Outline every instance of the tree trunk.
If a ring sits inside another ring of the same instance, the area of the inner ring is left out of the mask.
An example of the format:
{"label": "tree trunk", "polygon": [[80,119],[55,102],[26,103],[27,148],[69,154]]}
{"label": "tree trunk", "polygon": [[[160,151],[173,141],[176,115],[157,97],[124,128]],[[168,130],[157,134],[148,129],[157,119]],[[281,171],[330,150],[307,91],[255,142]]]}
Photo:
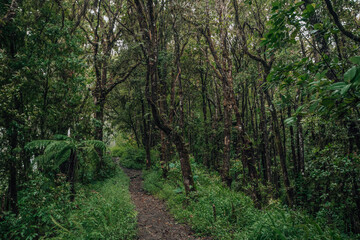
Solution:
{"label": "tree trunk", "polygon": [[227,86],[223,86],[224,92],[224,139],[223,160],[221,174],[222,180],[230,187],[232,179],[231,179],[229,174],[230,166],[230,157],[231,139],[232,117],[231,104],[228,99],[228,95],[229,95],[228,91]]}
{"label": "tree trunk", "polygon": [[[188,150],[182,137],[178,132],[171,128],[163,118],[158,108],[157,103],[159,98],[158,83],[159,79],[157,70],[158,64],[158,51],[157,32],[155,19],[154,4],[152,0],[148,0],[146,9],[144,6],[139,0],[135,0],[135,4],[137,8],[138,20],[143,34],[143,38],[146,48],[145,52],[147,59],[146,92],[146,97],[151,109],[154,121],[158,128],[166,134],[174,143],[179,154],[183,178],[183,182],[186,194],[187,196],[192,191],[196,191],[191,169]],[[151,85],[151,91],[149,90]]]}
{"label": "tree trunk", "polygon": [[143,125],[143,130],[144,128],[143,137],[143,144],[145,149],[146,155],[146,167],[148,170],[151,166],[151,159],[150,148],[149,131],[149,125],[147,122],[145,115],[145,109],[144,102],[142,99],[141,102],[142,113]]}
{"label": "tree trunk", "polygon": [[77,155],[76,150],[72,149],[71,152],[70,156],[70,160],[68,174],[68,180],[70,184],[70,201],[74,201],[76,192],[75,189],[76,174],[77,162]]}
{"label": "tree trunk", "polygon": [[[291,149],[292,157],[294,168],[294,175],[295,177],[298,172],[299,167],[298,166],[297,161],[295,148],[294,135],[294,130],[292,124],[289,128],[290,132],[290,139]],[[290,119],[291,115],[291,106],[289,106],[288,109],[288,116]]]}
{"label": "tree trunk", "polygon": [[208,126],[209,124],[207,120],[207,98],[206,100],[207,95],[206,91],[207,91],[206,87],[207,77],[207,73],[204,74],[202,70],[201,69],[200,75],[201,81],[202,99],[202,103],[203,119],[204,123],[203,127],[204,133],[204,147],[202,156],[203,158],[203,165],[209,168],[210,167],[209,156],[209,147],[208,149],[209,141],[209,137],[208,132],[209,134],[209,128]]}
{"label": "tree trunk", "polygon": [[268,103],[270,108],[270,112],[272,117],[273,129],[275,137],[275,142],[277,150],[279,155],[281,168],[282,170],[283,180],[286,191],[288,203],[291,206],[293,202],[293,191],[290,185],[287,168],[286,161],[286,154],[283,147],[278,118],[277,113],[275,107],[267,90],[265,89],[264,91],[266,99]]}
{"label": "tree trunk", "polygon": [[265,162],[266,168],[266,178],[268,183],[271,183],[271,177],[272,179],[271,172],[271,159],[269,149],[270,145],[269,144],[269,140],[267,126],[267,119],[265,110],[264,95],[263,90],[259,91],[260,99],[260,116],[261,122],[262,140],[262,145]]}
{"label": "tree trunk", "polygon": [[18,213],[17,189],[17,169],[16,165],[17,159],[15,150],[17,146],[17,130],[14,123],[13,125],[12,123],[12,133],[10,137],[10,146],[12,150],[11,158],[9,162],[9,174],[10,172],[9,181],[9,189],[8,187],[9,193],[9,197],[10,207],[13,213],[17,215]]}
{"label": "tree trunk", "polygon": [[105,100],[100,97],[95,97],[95,108],[96,106],[95,115],[96,122],[95,125],[95,140],[103,141],[103,133],[104,115],[104,110]]}

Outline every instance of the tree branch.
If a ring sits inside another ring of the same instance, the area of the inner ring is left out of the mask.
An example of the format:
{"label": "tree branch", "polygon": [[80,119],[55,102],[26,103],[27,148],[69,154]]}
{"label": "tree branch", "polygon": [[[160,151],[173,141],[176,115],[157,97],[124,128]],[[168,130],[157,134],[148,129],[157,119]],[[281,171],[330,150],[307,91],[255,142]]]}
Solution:
{"label": "tree branch", "polygon": [[339,18],[335,11],[334,10],[330,0],[325,0],[325,2],[329,11],[333,18],[335,23],[341,32],[346,36],[356,42],[360,43],[360,37],[353,34],[349,31],[346,30],[341,23]]}
{"label": "tree branch", "polygon": [[11,2],[11,6],[10,4],[9,9],[5,16],[1,19],[0,20],[0,28],[4,27],[4,26],[14,18],[16,14],[16,9],[18,8],[18,4],[17,4],[16,0],[14,0]]}
{"label": "tree branch", "polygon": [[109,86],[104,92],[105,96],[111,92],[112,90],[113,89],[119,84],[125,81],[129,78],[131,74],[140,64],[140,62],[139,62],[133,66],[123,78],[119,79]]}

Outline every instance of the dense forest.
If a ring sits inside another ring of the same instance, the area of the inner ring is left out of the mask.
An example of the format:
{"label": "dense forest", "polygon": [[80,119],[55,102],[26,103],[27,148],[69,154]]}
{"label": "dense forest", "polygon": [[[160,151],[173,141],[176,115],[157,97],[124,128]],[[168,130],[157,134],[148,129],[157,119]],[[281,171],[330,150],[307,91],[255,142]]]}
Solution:
{"label": "dense forest", "polygon": [[1,0],[0,7],[0,239],[137,239],[137,214],[129,193],[129,179],[120,167],[142,169],[145,190],[166,202],[167,207],[176,220],[189,225],[199,239],[357,239],[360,234],[360,4],[357,0],[43,0]]}

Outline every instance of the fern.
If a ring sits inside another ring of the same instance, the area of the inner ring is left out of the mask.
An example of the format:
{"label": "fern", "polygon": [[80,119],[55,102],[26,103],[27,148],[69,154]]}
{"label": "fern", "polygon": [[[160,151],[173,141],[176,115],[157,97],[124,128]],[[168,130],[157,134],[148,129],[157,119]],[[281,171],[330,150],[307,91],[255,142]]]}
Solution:
{"label": "fern", "polygon": [[26,144],[25,146],[25,150],[30,151],[32,151],[38,149],[43,149],[53,141],[51,140],[36,140]]}
{"label": "fern", "polygon": [[82,144],[85,146],[92,146],[96,149],[98,149],[104,151],[106,150],[106,146],[102,141],[96,140],[85,140],[87,141],[83,141]]}
{"label": "fern", "polygon": [[75,176],[78,175],[78,170],[81,166],[85,168],[92,161],[101,161],[102,157],[101,155],[106,149],[106,145],[102,141],[94,140],[77,141],[70,137],[63,135],[55,135],[52,140],[36,140],[29,143],[25,146],[26,150],[30,152],[34,153],[34,150],[43,150],[43,154],[40,155],[35,158],[35,162],[45,170],[56,171],[60,166],[62,164],[70,160],[71,152],[76,153],[74,161],[76,161],[75,172]]}
{"label": "fern", "polygon": [[69,147],[64,147],[62,150],[57,153],[56,157],[56,161],[54,163],[53,169],[57,169],[59,166],[70,158],[71,150],[71,148]]}

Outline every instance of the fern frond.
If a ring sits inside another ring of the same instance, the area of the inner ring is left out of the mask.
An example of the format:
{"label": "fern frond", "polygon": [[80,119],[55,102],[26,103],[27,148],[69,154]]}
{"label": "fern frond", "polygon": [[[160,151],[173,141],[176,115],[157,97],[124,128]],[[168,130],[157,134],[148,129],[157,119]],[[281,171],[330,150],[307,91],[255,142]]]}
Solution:
{"label": "fern frond", "polygon": [[66,141],[63,141],[53,140],[46,148],[44,152],[44,154],[47,154],[53,152],[57,152],[61,151],[65,148],[74,148],[75,146],[73,144]]}
{"label": "fern frond", "polygon": [[87,159],[89,163],[90,162],[94,160],[100,160],[101,157],[100,156],[98,152],[97,150],[96,152],[96,148],[92,145],[91,145],[84,147],[81,149],[85,156],[86,156],[86,161]]}
{"label": "fern frond", "polygon": [[69,160],[71,153],[71,149],[70,147],[66,147],[61,150],[63,151],[58,152],[58,154],[56,155],[54,164],[52,168],[55,169],[59,168],[60,165],[66,161]]}
{"label": "fern frond", "polygon": [[51,143],[54,141],[52,140],[36,140],[32,141],[26,144],[24,148],[25,148],[26,151],[32,151],[38,149],[43,149]]}
{"label": "fern frond", "polygon": [[104,142],[97,140],[87,140],[80,143],[85,146],[92,146],[96,149],[98,149],[104,151],[106,150],[106,144],[105,146]]}

